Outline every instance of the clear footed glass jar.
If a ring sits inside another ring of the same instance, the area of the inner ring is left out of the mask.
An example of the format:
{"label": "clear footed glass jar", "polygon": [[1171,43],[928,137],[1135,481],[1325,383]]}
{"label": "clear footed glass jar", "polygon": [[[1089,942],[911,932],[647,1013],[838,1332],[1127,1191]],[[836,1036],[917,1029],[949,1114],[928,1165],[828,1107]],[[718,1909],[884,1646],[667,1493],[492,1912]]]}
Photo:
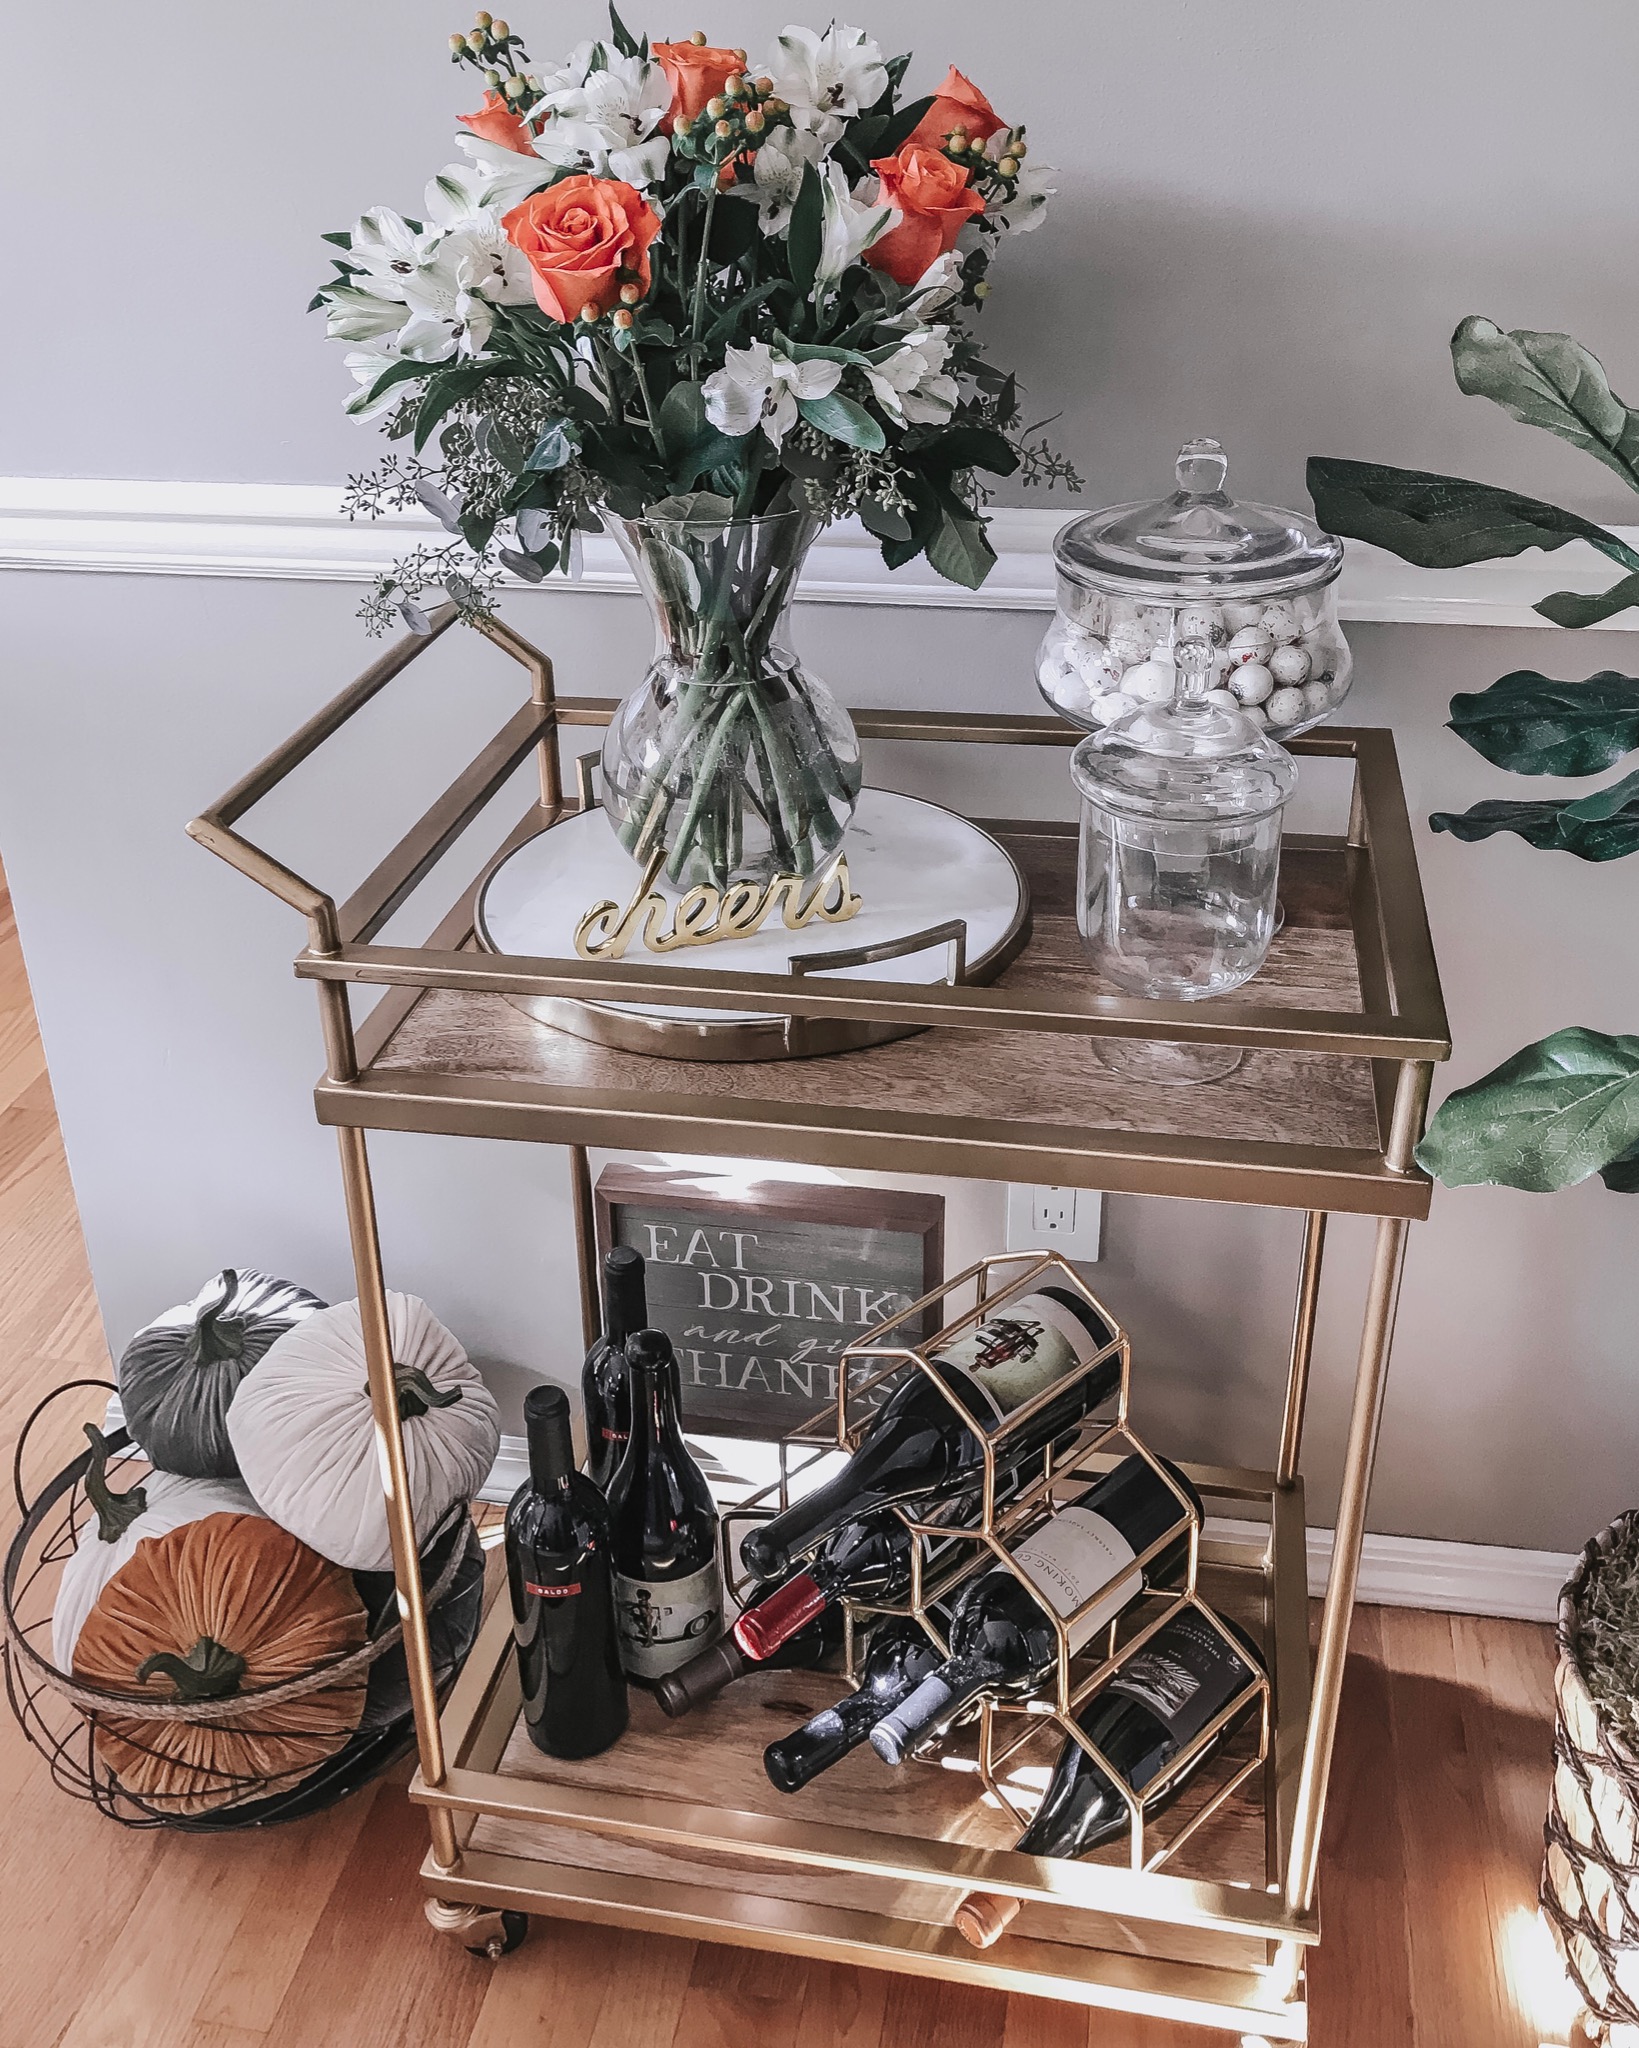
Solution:
{"label": "clear footed glass jar", "polygon": [[1174,694],[1177,648],[1188,639],[1205,639],[1213,650],[1209,689],[1240,708],[1250,723],[1283,740],[1331,715],[1349,691],[1353,661],[1336,617],[1336,583],[1343,561],[1342,543],[1299,513],[1233,501],[1224,490],[1228,462],[1216,440],[1187,442],[1175,461],[1177,491],[1157,504],[1114,506],[1072,521],[1056,538],[1057,610],[1037,656],[1037,683],[1052,710],[1091,729],[1107,726],[1146,704],[1166,703]]}
{"label": "clear footed glass jar", "polygon": [[821,522],[809,512],[776,513],[743,520],[703,515],[699,493],[680,517],[604,518],[634,570],[654,617],[657,645],[646,677],[614,714],[602,751],[603,803],[620,841],[640,864],[663,847],[667,879],[681,886],[767,880],[779,872],[814,875],[839,847],[858,802],[862,773],[859,740],[847,712],[821,680],[805,669],[790,640],[790,611],[802,565]]}
{"label": "clear footed glass jar", "polygon": [[[1262,964],[1275,931],[1282,813],[1297,781],[1296,765],[1280,745],[1233,704],[1218,703],[1210,691],[1213,645],[1202,637],[1179,643],[1177,694],[1165,704],[1139,706],[1080,742],[1072,757],[1072,774],[1082,799],[1077,892],[1077,923],[1096,972],[1124,991],[1153,1000],[1192,1001],[1226,993],[1248,981]],[[1240,1056],[1217,1048],[1168,1048],[1156,1073],[1154,1050],[1100,1039],[1101,1057],[1158,1079],[1205,1079],[1232,1070]]]}

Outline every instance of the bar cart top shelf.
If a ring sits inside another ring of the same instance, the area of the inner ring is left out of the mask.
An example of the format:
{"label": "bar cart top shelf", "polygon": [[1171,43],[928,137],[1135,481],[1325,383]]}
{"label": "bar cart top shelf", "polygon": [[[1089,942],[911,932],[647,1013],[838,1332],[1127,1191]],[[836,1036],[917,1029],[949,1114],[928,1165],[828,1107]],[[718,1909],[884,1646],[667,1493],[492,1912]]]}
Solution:
{"label": "bar cart top shelf", "polygon": [[[985,821],[1029,877],[1030,941],[994,985],[982,987],[749,976],[729,966],[526,959],[477,951],[471,930],[478,877],[422,947],[380,946],[375,936],[533,748],[540,752],[542,795],[502,842],[507,850],[580,807],[563,795],[558,750],[564,728],[606,725],[612,701],[554,697],[549,662],[497,620],[489,635],[531,671],[532,698],[342,905],[234,831],[234,823],[383,687],[426,643],[402,642],[191,827],[195,836],[308,915],[312,938],[295,971],[323,983],[389,985],[355,1035],[331,1004],[328,1072],[315,1094],[325,1124],[874,1167],[1414,1218],[1427,1214],[1431,1184],[1410,1159],[1433,1062],[1449,1056],[1449,1039],[1392,737],[1374,729],[1326,729],[1293,742],[1297,753],[1350,759],[1356,780],[1347,836],[1286,838],[1281,876],[1285,923],[1260,974],[1233,998],[1194,1004],[1152,1004],[1100,989],[1084,964],[1074,921],[1075,828],[1041,821]],[[884,1045],[805,1059],[724,1063],[641,1056],[579,1038],[526,1015],[511,996],[757,1007],[814,1017],[856,1017],[928,1027]],[[1080,734],[1052,717],[878,712],[855,715],[864,739],[1070,747]],[[1093,1048],[1100,1036],[1239,1044],[1246,1057],[1225,1081],[1165,1088],[1112,1073]]]}

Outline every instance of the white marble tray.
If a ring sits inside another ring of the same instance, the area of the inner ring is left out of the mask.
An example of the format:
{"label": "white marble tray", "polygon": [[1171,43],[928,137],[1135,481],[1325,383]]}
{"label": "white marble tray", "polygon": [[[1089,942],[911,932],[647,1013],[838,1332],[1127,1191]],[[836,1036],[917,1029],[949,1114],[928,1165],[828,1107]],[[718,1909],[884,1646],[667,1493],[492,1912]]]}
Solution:
{"label": "white marble tray", "polygon": [[[633,951],[627,958],[766,974],[788,973],[793,958],[878,948],[960,918],[966,925],[965,980],[992,979],[1021,948],[1028,931],[1028,891],[1023,877],[1007,851],[971,822],[932,803],[890,791],[866,788],[844,843],[852,885],[864,905],[846,924],[813,923],[794,933],[778,918],[746,938],[660,956]],[[480,946],[501,954],[574,959],[573,932],[583,913],[600,900],[628,901],[640,875],[599,809],[549,827],[498,862],[479,888],[474,928]],[[521,996],[518,1004],[542,1022],[627,1049],[680,1058],[755,1059],[814,1055],[906,1035],[904,1027],[664,1005],[581,1003]],[[892,980],[925,985],[949,979],[952,948],[940,941],[888,960],[808,970],[840,978]],[[684,892],[664,883],[660,892],[673,902]]]}

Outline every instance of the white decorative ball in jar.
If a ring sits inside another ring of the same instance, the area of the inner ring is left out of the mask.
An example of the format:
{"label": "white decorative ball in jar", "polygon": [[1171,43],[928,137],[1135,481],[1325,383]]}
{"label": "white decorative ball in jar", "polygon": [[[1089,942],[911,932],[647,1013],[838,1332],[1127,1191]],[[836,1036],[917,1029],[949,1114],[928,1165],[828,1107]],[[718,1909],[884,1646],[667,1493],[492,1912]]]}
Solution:
{"label": "white decorative ball in jar", "polygon": [[1056,537],[1057,610],[1037,656],[1037,682],[1050,707],[1072,722],[1097,730],[1110,722],[1109,700],[1156,704],[1176,676],[1174,652],[1184,642],[1210,647],[1214,688],[1233,691],[1241,709],[1279,741],[1330,717],[1349,691],[1353,661],[1337,620],[1336,583],[1343,562],[1343,544],[1301,513],[1236,501],[1225,492],[1226,460],[1218,442],[1204,439],[1187,443],[1176,458],[1176,492],[1158,503],[1119,505],[1075,519]]}

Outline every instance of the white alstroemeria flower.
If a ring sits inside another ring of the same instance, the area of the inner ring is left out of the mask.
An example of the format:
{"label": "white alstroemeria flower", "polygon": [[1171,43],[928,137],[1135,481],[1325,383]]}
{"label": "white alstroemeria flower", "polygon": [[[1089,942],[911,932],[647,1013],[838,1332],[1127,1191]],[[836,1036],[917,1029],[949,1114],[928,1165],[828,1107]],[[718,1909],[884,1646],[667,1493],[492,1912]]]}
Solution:
{"label": "white alstroemeria flower", "polygon": [[[426,216],[434,224],[421,239],[422,263],[436,262],[446,272],[455,269],[461,290],[478,293],[493,304],[528,304],[534,297],[529,262],[503,230],[498,214],[484,202],[481,183],[459,166],[449,167],[428,184],[425,195]],[[413,283],[406,291],[413,296]]]}
{"label": "white alstroemeria flower", "polygon": [[1014,195],[1011,199],[987,206],[987,216],[998,220],[1015,232],[1028,232],[1041,224],[1050,198],[1056,193],[1057,171],[1052,167],[1028,162],[1020,168]]}
{"label": "white alstroemeria flower", "polygon": [[[812,296],[815,303],[822,306],[848,269],[877,240],[901,222],[899,210],[872,200],[857,200],[850,191],[845,171],[835,160],[827,160],[822,169],[822,239]],[[873,179],[860,188],[874,193],[877,181]]]}
{"label": "white alstroemeria flower", "polygon": [[397,353],[358,350],[349,352],[343,362],[359,387],[347,402],[344,409],[348,416],[363,422],[377,417],[394,406],[403,395],[395,385],[372,402],[368,402],[368,393],[383,373],[400,359]]}
{"label": "white alstroemeria flower", "polygon": [[760,424],[776,450],[798,418],[798,401],[818,399],[832,393],[840,381],[842,365],[824,358],[796,363],[765,343],[755,342],[745,348],[727,347],[724,368],[707,379],[702,388],[707,418],[722,434],[741,439]]}
{"label": "white alstroemeria flower", "polygon": [[822,35],[802,26],[790,25],[781,33],[765,69],[773,81],[775,94],[790,105],[794,126],[815,134],[827,149],[841,137],[846,120],[876,103],[890,83],[879,46],[858,29],[833,22]]}
{"label": "white alstroemeria flower", "polygon": [[753,156],[753,184],[729,187],[735,195],[757,203],[760,229],[765,236],[779,236],[786,232],[801,185],[804,167],[809,163],[818,164],[825,154],[825,145],[818,136],[804,130],[783,128],[773,131]]}
{"label": "white alstroemeria flower", "polygon": [[352,230],[347,259],[364,273],[352,281],[355,288],[385,299],[403,301],[403,283],[413,272],[419,258],[418,235],[401,215],[387,208],[375,208],[363,215]]}
{"label": "white alstroemeria flower", "polygon": [[874,393],[884,410],[900,424],[938,424],[948,419],[959,397],[958,383],[944,370],[953,339],[948,328],[927,328],[912,334],[890,354],[868,366],[865,373]]}
{"label": "white alstroemeria flower", "polygon": [[960,260],[953,250],[940,255],[911,289],[901,309],[901,317],[907,317],[919,324],[930,322],[959,298],[962,291]]}
{"label": "white alstroemeria flower", "polygon": [[443,361],[454,355],[477,355],[487,344],[494,325],[493,305],[528,303],[533,297],[527,265],[502,232],[493,216],[483,216],[478,222],[428,234],[426,255],[406,284],[406,301],[412,316],[398,335],[399,355],[422,362]]}
{"label": "white alstroemeria flower", "polygon": [[514,151],[463,130],[456,142],[470,160],[470,176],[476,180],[479,203],[500,215],[549,184],[554,174],[554,166],[538,157]]}
{"label": "white alstroemeria flower", "polygon": [[669,158],[670,138],[656,132],[671,102],[671,85],[659,63],[636,56],[624,57],[595,42],[579,44],[540,102],[547,116],[535,143],[536,152],[544,161],[601,176],[613,175],[641,189],[663,177]]}
{"label": "white alstroemeria flower", "polygon": [[357,342],[374,341],[398,331],[405,319],[405,304],[402,298],[390,298],[346,284],[339,284],[325,290],[326,331],[329,338]]}

